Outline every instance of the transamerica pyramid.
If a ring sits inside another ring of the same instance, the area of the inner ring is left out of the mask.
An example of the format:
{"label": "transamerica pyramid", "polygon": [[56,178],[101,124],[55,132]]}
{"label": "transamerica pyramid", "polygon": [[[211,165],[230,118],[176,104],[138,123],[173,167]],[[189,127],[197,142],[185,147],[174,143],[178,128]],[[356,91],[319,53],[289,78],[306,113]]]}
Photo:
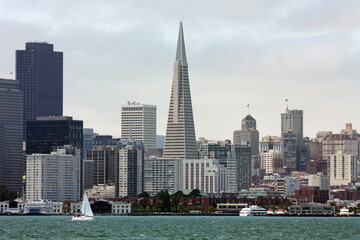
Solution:
{"label": "transamerica pyramid", "polygon": [[191,97],[188,72],[188,65],[186,57],[184,38],[182,22],[180,22],[179,32],[176,55],[174,66],[174,76],[173,78],[171,94],[169,110],[163,158],[168,158],[197,159],[198,157],[196,143]]}

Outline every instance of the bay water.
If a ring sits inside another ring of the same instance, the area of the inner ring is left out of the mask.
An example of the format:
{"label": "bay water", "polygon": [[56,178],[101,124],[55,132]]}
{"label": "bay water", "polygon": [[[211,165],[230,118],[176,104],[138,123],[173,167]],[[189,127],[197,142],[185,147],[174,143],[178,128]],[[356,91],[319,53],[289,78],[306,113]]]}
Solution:
{"label": "bay water", "polygon": [[0,216],[0,239],[360,239],[360,218],[350,217],[249,217],[227,216],[95,216],[95,220],[90,222],[71,221],[71,216]]}

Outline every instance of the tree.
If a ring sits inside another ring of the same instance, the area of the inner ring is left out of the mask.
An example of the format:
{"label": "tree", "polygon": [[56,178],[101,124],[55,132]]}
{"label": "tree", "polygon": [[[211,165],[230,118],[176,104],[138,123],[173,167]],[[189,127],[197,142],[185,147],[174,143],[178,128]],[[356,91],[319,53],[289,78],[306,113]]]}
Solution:
{"label": "tree", "polygon": [[197,197],[201,196],[200,191],[199,189],[193,189],[189,194],[188,196],[191,197]]}
{"label": "tree", "polygon": [[6,200],[12,201],[16,199],[17,197],[17,193],[16,191],[10,190],[3,186],[0,186],[0,201],[8,201]]}
{"label": "tree", "polygon": [[161,212],[166,212],[171,210],[171,205],[170,196],[167,190],[163,190],[157,195],[158,197],[158,207]]}
{"label": "tree", "polygon": [[210,213],[216,212],[214,211],[217,209],[212,206],[209,206],[208,211]]}
{"label": "tree", "polygon": [[147,192],[143,192],[141,193],[136,197],[141,198],[149,198],[150,196]]}
{"label": "tree", "polygon": [[67,213],[70,212],[71,208],[71,204],[69,200],[65,200],[63,203],[63,212]]}
{"label": "tree", "polygon": [[186,193],[185,195],[182,191],[179,191],[175,193],[170,196],[182,197],[186,197]]}

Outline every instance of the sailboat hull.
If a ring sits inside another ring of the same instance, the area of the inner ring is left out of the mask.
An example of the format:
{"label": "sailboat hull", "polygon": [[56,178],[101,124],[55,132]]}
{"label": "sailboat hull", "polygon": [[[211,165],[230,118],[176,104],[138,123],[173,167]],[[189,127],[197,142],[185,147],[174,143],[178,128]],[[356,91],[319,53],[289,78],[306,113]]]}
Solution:
{"label": "sailboat hull", "polygon": [[86,216],[73,216],[72,219],[72,221],[90,221],[94,220],[94,217]]}

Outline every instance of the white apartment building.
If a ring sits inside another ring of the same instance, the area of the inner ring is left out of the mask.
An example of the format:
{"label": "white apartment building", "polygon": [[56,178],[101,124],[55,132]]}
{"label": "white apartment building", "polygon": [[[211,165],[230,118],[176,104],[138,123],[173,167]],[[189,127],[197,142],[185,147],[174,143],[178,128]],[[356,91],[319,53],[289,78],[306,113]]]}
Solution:
{"label": "white apartment building", "polygon": [[130,128],[132,133],[132,138],[137,141],[143,141],[145,149],[156,148],[156,105],[147,105],[129,101],[127,105],[122,105],[121,110],[121,136],[122,140],[128,139],[130,134]]}
{"label": "white apartment building", "polygon": [[275,171],[276,173],[276,168],[278,168],[282,167],[283,157],[283,153],[273,150],[269,150],[266,152],[262,152],[261,155],[261,169],[265,169],[265,174],[273,174]]}
{"label": "white apartment building", "polygon": [[319,187],[321,191],[322,190],[329,190],[330,188],[330,180],[325,174],[324,176],[322,172],[318,172],[317,174],[313,174],[309,175],[308,184],[309,187]]}
{"label": "white apartment building", "polygon": [[339,150],[336,154],[332,154],[328,155],[328,175],[330,178],[330,186],[347,185],[352,182],[357,181],[357,156],[356,156],[352,154],[344,153],[344,151]]}
{"label": "white apartment building", "polygon": [[68,200],[72,202],[77,201],[80,197],[81,188],[80,183],[80,162],[81,158],[80,154],[80,150],[76,150],[77,152],[76,156],[66,154],[66,149],[58,149],[57,151],[50,154],[37,154],[27,155],[26,164],[26,199],[31,201],[40,200],[58,202],[62,202]]}
{"label": "white apartment building", "polygon": [[155,158],[145,158],[144,165],[144,191],[148,193],[150,196],[154,196],[158,193],[163,190],[167,190],[171,194],[175,193],[183,190],[183,159],[173,159]]}
{"label": "white apartment building", "polygon": [[199,189],[203,193],[220,193],[227,190],[228,178],[227,171],[225,167],[219,163],[217,159],[185,159],[183,162],[183,191],[190,191],[194,189]]}

